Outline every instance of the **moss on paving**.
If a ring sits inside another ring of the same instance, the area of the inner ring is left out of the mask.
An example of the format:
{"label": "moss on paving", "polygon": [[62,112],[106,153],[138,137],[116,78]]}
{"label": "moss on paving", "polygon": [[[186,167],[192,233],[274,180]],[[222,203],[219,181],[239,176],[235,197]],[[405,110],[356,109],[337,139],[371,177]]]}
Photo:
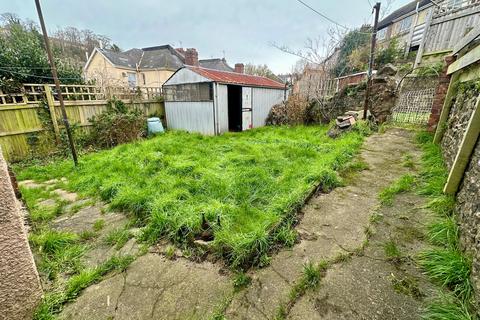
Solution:
{"label": "moss on paving", "polygon": [[[265,255],[276,238],[280,238],[291,245],[295,237],[281,228],[292,223],[287,221],[315,187],[325,190],[331,189],[338,184],[336,171],[340,170],[357,152],[363,141],[363,130],[354,130],[334,140],[326,136],[327,126],[267,127],[236,134],[209,137],[181,132],[170,132],[152,139],[125,145],[82,157],[78,168],[74,168],[69,160],[59,161],[44,166],[16,167],[19,180],[30,179],[38,181],[67,177],[66,189],[90,197],[98,196],[110,204],[110,208],[131,213],[140,226],[145,226],[142,239],[152,244],[165,235],[175,242],[190,242],[202,232],[202,214],[214,232],[213,248],[233,265],[238,266],[265,261]],[[275,230],[279,230],[284,234],[275,238]]]}

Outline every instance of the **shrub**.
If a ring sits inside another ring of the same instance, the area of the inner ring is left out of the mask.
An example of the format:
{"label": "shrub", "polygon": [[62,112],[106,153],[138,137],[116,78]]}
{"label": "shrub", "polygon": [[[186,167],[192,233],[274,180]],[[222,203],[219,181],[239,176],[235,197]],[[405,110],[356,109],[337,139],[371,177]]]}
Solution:
{"label": "shrub", "polygon": [[111,147],[136,140],[145,135],[145,117],[141,111],[137,109],[128,109],[126,105],[120,100],[110,100],[107,105],[107,110],[101,114],[90,119],[92,126],[90,137],[90,143],[99,147]]}
{"label": "shrub", "polygon": [[301,124],[305,123],[306,116],[306,112],[308,105],[308,101],[299,95],[291,95],[288,100],[283,103],[275,105],[271,110],[269,115],[267,119],[267,125],[292,125]]}

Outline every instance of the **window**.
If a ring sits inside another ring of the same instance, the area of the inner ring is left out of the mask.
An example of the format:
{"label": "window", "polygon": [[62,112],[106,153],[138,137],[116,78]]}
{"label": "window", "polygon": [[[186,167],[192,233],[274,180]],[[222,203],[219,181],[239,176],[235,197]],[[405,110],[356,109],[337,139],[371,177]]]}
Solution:
{"label": "window", "polygon": [[400,21],[399,26],[399,33],[402,32],[409,30],[412,24],[413,20],[413,15],[407,17]]}
{"label": "window", "polygon": [[136,87],[137,85],[136,73],[129,72],[127,73],[128,85],[131,87]]}
{"label": "window", "polygon": [[387,31],[387,27],[377,31],[377,39],[380,40],[384,40],[386,37]]}
{"label": "window", "polygon": [[171,85],[164,87],[165,101],[209,101],[213,100],[213,87],[212,83],[195,83],[191,84],[187,84]]}
{"label": "window", "polygon": [[146,85],[146,77],[144,73],[142,75],[143,81],[143,85]]}

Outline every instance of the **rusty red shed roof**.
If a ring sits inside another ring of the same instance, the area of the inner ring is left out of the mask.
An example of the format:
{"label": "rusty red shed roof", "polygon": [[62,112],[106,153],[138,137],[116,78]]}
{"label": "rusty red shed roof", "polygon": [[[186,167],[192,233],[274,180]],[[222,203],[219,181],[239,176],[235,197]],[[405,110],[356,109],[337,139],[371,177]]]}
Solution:
{"label": "rusty red shed roof", "polygon": [[279,89],[285,89],[285,85],[281,83],[271,79],[264,77],[244,74],[240,73],[223,71],[215,70],[192,66],[187,66],[185,67],[196,73],[215,82],[248,86],[257,87],[263,87]]}

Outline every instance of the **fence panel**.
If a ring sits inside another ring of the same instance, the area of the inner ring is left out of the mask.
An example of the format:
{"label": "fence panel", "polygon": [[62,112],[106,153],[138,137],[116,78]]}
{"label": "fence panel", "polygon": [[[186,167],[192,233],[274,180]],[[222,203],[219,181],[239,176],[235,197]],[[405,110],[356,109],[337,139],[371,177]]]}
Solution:
{"label": "fence panel", "polygon": [[[43,101],[48,106],[47,115],[54,125],[55,135],[59,137],[59,132],[63,125],[61,112],[58,100],[58,93],[53,85],[45,84],[25,84],[21,93],[6,94],[0,93],[0,145],[3,149],[5,157],[9,160],[17,160],[25,157],[30,153],[32,140],[38,139],[38,134],[44,130],[39,112]],[[71,124],[86,128],[90,126],[90,119],[106,110],[108,99],[113,97],[123,100],[128,107],[142,110],[146,116],[155,115],[165,117],[164,105],[162,101],[158,99],[162,93],[161,88],[104,88],[86,85],[61,85],[61,93],[64,99],[67,116]]]}

